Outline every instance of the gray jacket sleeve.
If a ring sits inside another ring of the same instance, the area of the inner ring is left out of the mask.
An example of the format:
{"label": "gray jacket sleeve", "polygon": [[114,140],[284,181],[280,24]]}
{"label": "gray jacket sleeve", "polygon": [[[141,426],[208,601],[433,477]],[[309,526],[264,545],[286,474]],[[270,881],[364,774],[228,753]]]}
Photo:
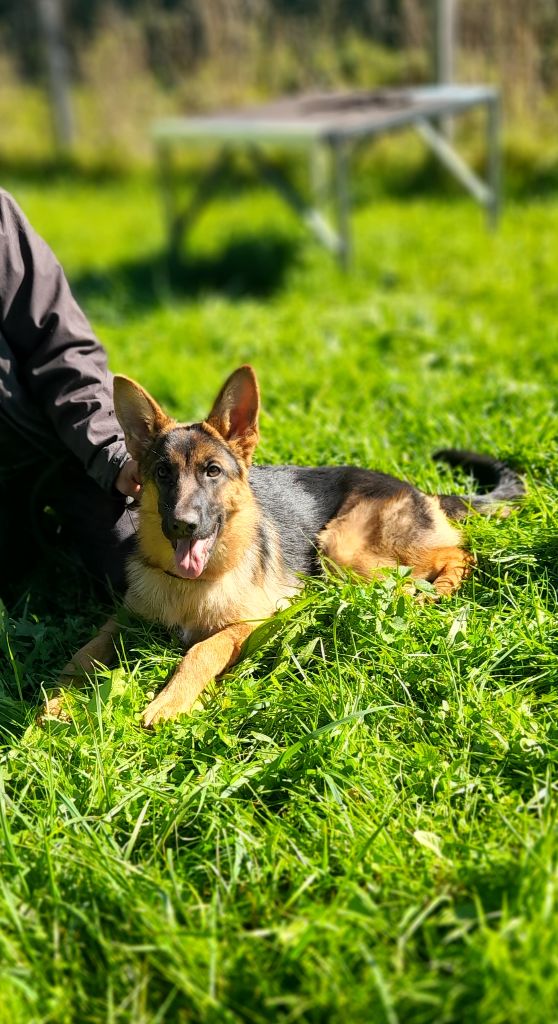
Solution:
{"label": "gray jacket sleeve", "polygon": [[128,458],[123,435],[114,413],[112,393],[112,376],[108,370],[106,354],[73,297],[62,269],[48,246],[33,229],[10,194],[0,189],[0,329],[14,356],[18,378],[51,423],[60,440],[81,462],[89,475],[105,490],[110,490],[121,467]]}

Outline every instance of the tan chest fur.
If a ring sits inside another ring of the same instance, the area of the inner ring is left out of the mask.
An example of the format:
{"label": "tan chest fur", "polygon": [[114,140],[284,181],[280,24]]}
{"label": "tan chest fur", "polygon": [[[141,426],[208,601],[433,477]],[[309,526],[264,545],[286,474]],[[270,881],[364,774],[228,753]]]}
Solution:
{"label": "tan chest fur", "polygon": [[247,621],[260,621],[272,615],[297,589],[296,585],[268,573],[264,582],[255,585],[252,559],[248,556],[242,563],[214,580],[184,580],[168,576],[161,570],[147,566],[139,559],[131,559],[128,572],[129,584],[125,602],[131,611],[150,621],[156,621],[170,628],[179,628],[190,643],[206,637],[230,624]]}

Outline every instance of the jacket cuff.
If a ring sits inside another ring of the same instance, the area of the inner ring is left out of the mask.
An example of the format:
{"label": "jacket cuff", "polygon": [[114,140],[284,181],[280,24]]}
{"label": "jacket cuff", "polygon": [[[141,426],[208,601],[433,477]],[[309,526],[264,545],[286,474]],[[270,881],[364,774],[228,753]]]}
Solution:
{"label": "jacket cuff", "polygon": [[110,449],[102,449],[98,451],[94,458],[87,467],[88,474],[96,481],[103,490],[110,493],[115,491],[115,483],[118,475],[123,466],[126,462],[130,461],[131,457],[125,448],[120,446],[110,446]]}

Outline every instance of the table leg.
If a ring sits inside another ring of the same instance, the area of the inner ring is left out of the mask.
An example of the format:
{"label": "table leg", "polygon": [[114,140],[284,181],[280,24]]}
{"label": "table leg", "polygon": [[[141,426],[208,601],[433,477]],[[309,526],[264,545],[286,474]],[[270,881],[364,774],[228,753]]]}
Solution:
{"label": "table leg", "polygon": [[352,256],[352,247],[350,217],[349,164],[349,157],[347,141],[336,139],[331,142],[334,170],[335,206],[339,241],[338,256],[340,264],[343,270],[347,270],[351,262]]}
{"label": "table leg", "polygon": [[252,144],[249,148],[250,155],[259,172],[294,211],[322,245],[338,257],[343,243],[321,212],[314,207],[309,205],[299,194],[297,190],[276,165],[264,155],[258,146]]}
{"label": "table leg", "polygon": [[491,199],[487,206],[488,223],[491,228],[496,228],[500,216],[502,201],[501,163],[501,106],[500,97],[496,96],[487,103],[487,128],[488,178],[491,194]]}

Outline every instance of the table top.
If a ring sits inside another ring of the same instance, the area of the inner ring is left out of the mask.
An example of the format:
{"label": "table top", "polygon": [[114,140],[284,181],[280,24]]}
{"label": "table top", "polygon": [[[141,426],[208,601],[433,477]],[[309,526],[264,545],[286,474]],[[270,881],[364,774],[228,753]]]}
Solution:
{"label": "table top", "polygon": [[498,90],[484,85],[430,85],[413,88],[326,92],[316,92],[287,96],[271,103],[243,108],[217,111],[208,115],[164,118],[156,121],[153,127],[155,141],[188,140],[206,141],[212,139],[247,141],[287,141],[305,143],[317,141],[330,141],[374,135],[428,118],[449,116],[498,99]]}

